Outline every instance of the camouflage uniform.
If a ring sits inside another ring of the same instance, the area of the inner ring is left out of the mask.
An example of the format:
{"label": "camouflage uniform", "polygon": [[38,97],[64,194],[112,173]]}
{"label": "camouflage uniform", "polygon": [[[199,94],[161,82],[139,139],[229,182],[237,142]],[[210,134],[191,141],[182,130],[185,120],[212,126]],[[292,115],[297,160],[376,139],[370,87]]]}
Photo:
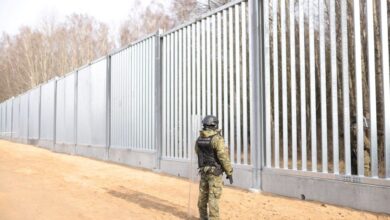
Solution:
{"label": "camouflage uniform", "polygon": [[[205,166],[199,169],[201,176],[199,187],[199,193],[198,206],[200,215],[200,219],[208,219],[212,220],[219,219],[219,200],[221,196],[222,192],[223,185],[222,176],[222,171],[226,172],[226,175],[231,176],[233,171],[229,157],[228,153],[225,150],[224,140],[218,131],[207,129],[200,131],[200,137],[206,138],[211,137],[211,142],[212,148],[222,169],[223,170],[218,171],[218,167],[212,166]],[[199,146],[197,141],[195,149],[199,158],[200,150]],[[207,210],[207,206],[209,206],[209,216]]]}
{"label": "camouflage uniform", "polygon": [[[351,155],[351,171],[352,175],[357,175],[358,173],[358,169],[357,171],[358,166],[358,162],[357,143],[357,133],[355,128],[353,128],[352,131],[352,135],[351,140],[352,144]],[[364,135],[364,171],[366,176],[370,176],[370,164],[371,160],[370,155],[370,142],[368,138]]]}

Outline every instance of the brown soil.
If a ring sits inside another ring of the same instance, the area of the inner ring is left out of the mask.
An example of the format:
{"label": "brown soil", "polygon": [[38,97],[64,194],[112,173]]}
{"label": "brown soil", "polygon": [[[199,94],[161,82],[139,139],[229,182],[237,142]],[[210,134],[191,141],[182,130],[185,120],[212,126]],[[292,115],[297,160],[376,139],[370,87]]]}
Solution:
{"label": "brown soil", "polygon": [[[196,186],[191,184],[186,180],[152,172],[89,159],[81,157],[54,153],[40,148],[0,140],[0,219],[102,219],[187,219],[189,213],[196,214]],[[221,201],[221,219],[383,219],[390,219],[390,216],[386,216],[318,203],[298,200],[264,194],[256,194],[226,186]]]}

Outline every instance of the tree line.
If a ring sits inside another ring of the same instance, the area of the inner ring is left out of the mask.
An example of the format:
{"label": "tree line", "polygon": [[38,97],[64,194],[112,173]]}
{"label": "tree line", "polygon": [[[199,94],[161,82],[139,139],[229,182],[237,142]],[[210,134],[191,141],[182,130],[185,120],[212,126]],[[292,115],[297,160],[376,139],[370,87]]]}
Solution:
{"label": "tree line", "polygon": [[51,17],[43,18],[41,24],[37,26],[21,26],[17,34],[13,35],[3,32],[0,36],[0,102],[24,92],[55,77],[64,75],[79,67],[107,54],[114,49],[128,44],[144,36],[155,32],[159,29],[167,30],[179,24],[187,21],[203,13],[227,3],[230,0],[210,0],[206,1],[196,0],[173,0],[168,8],[163,6],[160,1],[152,0],[150,4],[142,10],[136,2],[137,7],[129,9],[129,16],[121,23],[117,36],[113,35],[109,25],[100,21],[96,18],[85,14],[72,14],[66,17],[64,21],[60,22]]}

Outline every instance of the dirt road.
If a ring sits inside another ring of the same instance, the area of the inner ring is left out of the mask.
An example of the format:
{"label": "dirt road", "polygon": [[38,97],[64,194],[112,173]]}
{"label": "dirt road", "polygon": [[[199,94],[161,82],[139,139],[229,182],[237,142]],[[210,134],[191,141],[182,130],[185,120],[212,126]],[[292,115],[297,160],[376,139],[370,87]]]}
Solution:
{"label": "dirt road", "polygon": [[[152,172],[89,159],[80,157],[53,153],[47,150],[27,145],[17,144],[0,140],[0,220],[13,219],[138,219],[188,219],[188,213],[194,213],[196,197],[189,199],[190,192],[195,192],[196,186],[190,187],[189,181]],[[256,194],[232,188],[226,187],[221,202],[221,219],[383,219],[390,219],[390,217],[317,203],[291,199],[263,194]]]}

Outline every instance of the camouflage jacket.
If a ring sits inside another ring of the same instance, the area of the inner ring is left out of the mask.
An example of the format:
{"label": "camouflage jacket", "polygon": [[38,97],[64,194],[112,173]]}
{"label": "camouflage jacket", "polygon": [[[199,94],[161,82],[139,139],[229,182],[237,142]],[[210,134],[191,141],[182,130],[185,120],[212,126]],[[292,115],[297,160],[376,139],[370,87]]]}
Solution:
{"label": "camouflage jacket", "polygon": [[[206,137],[215,136],[212,140],[212,146],[226,175],[232,175],[233,170],[232,167],[231,162],[229,158],[229,154],[226,147],[225,146],[223,137],[219,134],[219,131],[209,130],[201,130],[200,132],[200,136],[202,137]],[[199,149],[196,143],[195,148],[195,150],[198,155]]]}

